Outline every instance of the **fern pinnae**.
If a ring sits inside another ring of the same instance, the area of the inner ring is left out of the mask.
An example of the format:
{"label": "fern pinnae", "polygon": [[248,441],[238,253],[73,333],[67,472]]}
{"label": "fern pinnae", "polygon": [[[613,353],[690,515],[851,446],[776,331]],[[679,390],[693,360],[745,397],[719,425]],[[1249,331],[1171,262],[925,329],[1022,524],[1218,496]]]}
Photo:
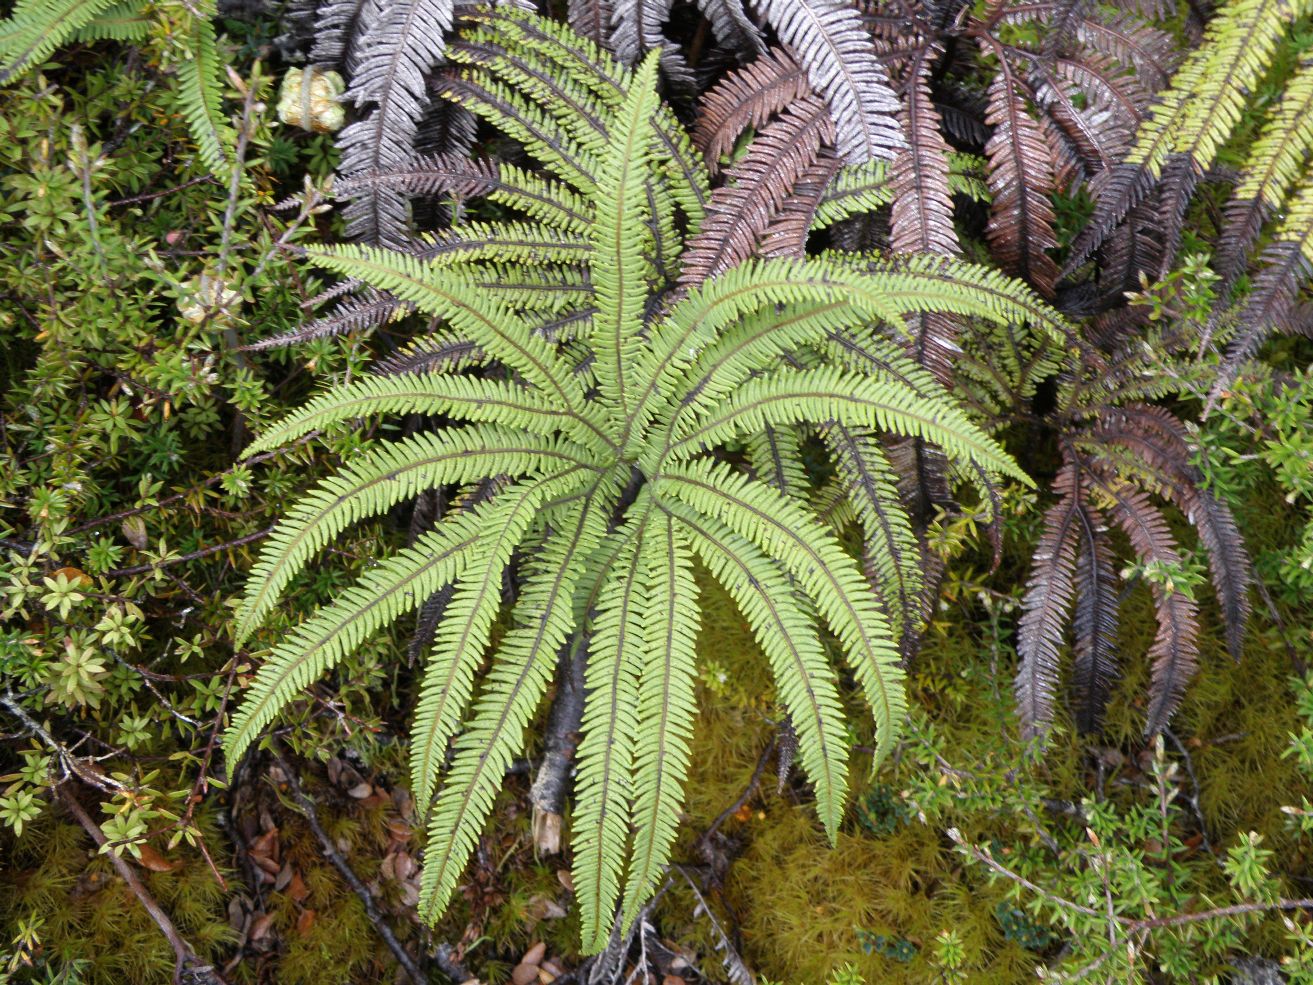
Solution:
{"label": "fern pinnae", "polygon": [[188,27],[191,57],[182,60],[178,66],[180,101],[202,161],[212,174],[226,181],[234,166],[236,132],[222,112],[221,99],[222,62],[219,55],[214,27],[208,19],[188,14]]}
{"label": "fern pinnae", "polygon": [[474,674],[482,660],[501,601],[503,575],[513,551],[524,536],[546,499],[542,482],[522,484],[496,497],[483,512],[477,558],[470,565],[468,574],[459,580],[430,650],[412,730],[410,761],[413,793],[422,811],[429,804],[447,749],[447,743],[458,728],[469,701]]}
{"label": "fern pinnae", "polygon": [[693,142],[705,159],[709,172],[714,176],[721,169],[720,160],[731,150],[738,139],[749,127],[759,129],[773,116],[812,93],[806,73],[784,49],[773,49],[746,65],[732,72],[704,95],[693,133]]}
{"label": "fern pinnae", "polygon": [[586,696],[576,763],[573,879],[581,910],[581,935],[585,951],[594,952],[604,948],[613,922],[628,839],[636,738],[640,733],[637,705],[641,667],[650,659],[645,612],[651,601],[645,568],[644,543],[647,518],[637,518],[634,531],[604,578],[597,596],[598,613],[592,621],[585,678]]}
{"label": "fern pinnae", "polygon": [[758,547],[713,518],[696,513],[679,502],[662,506],[677,517],[696,554],[733,598],[770,663],[781,701],[798,731],[801,764],[815,788],[817,812],[831,841],[835,840],[843,813],[847,786],[848,758],[847,732],[837,678],[827,658],[814,623],[814,615],[803,608],[777,563],[766,556]]}
{"label": "fern pinnae", "polygon": [[749,436],[746,448],[749,468],[757,479],[796,499],[804,499],[808,491],[808,480],[802,463],[801,434],[799,428],[768,425],[759,432]]}
{"label": "fern pinnae", "polygon": [[123,0],[103,12],[80,28],[71,37],[71,41],[84,42],[104,40],[143,42],[149,35],[152,23],[143,6],[134,0]]}
{"label": "fern pinnae", "polygon": [[0,84],[5,84],[22,72],[45,59],[76,32],[113,7],[120,0],[20,0],[13,7],[8,19],[0,23]]}
{"label": "fern pinnae", "polygon": [[808,72],[813,89],[827,101],[838,131],[838,149],[849,163],[859,163],[874,158],[890,159],[905,142],[894,116],[899,106],[869,34],[863,28],[857,11],[840,0],[757,0],[755,5]]}
{"label": "fern pinnae", "polygon": [[603,367],[603,394],[626,415],[630,396],[626,381],[639,350],[632,326],[641,322],[647,294],[643,244],[646,214],[643,186],[645,168],[651,152],[651,131],[649,121],[655,112],[657,56],[650,54],[635,74],[630,91],[617,116],[616,130],[605,156],[604,170],[599,174],[594,248],[608,260],[591,265],[597,309],[593,325],[594,348]]}
{"label": "fern pinnae", "polygon": [[850,504],[863,533],[863,561],[873,584],[880,593],[892,631],[905,657],[910,657],[914,642],[919,636],[924,615],[921,604],[923,588],[921,553],[910,519],[900,503],[894,475],[874,433],[837,424],[826,426],[822,435],[836,463],[836,482],[843,491],[843,499]]}
{"label": "fern pinnae", "polygon": [[609,443],[599,423],[588,413],[561,409],[541,394],[504,382],[466,376],[427,374],[396,377],[370,376],[323,393],[267,429],[242,452],[244,458],[277,448],[335,423],[380,414],[416,413],[449,415],[466,420],[504,425],[548,436],[559,430],[571,433],[584,444]]}
{"label": "fern pinnae", "polygon": [[368,278],[371,283],[415,304],[426,313],[447,319],[451,326],[524,375],[531,383],[554,392],[570,408],[577,408],[582,401],[582,394],[560,367],[550,346],[514,330],[520,321],[511,311],[497,301],[481,296],[465,280],[448,272],[428,269],[416,260],[403,254],[366,247],[340,247],[307,251],[307,258],[311,263],[347,276]]}
{"label": "fern pinnae", "polygon": [[592,246],[583,236],[550,229],[538,223],[512,222],[491,223],[467,222],[447,230],[425,234],[420,251],[430,271],[450,267],[469,277],[477,276],[480,268],[474,265],[482,261],[508,265],[530,272],[538,268],[552,268],[560,265],[586,262]]}
{"label": "fern pinnae", "polygon": [[555,229],[576,234],[586,234],[592,220],[592,207],[589,202],[558,181],[505,162],[488,159],[470,159],[462,154],[417,155],[405,164],[382,173],[347,174],[334,182],[334,194],[349,196],[368,184],[385,184],[411,195],[439,196],[448,195],[458,199],[482,197],[499,204],[514,208],[536,221]]}
{"label": "fern pinnae", "polygon": [[873,212],[891,202],[894,197],[888,163],[881,159],[857,165],[843,165],[826,187],[817,206],[811,225],[812,231],[828,228],[844,220],[864,213]]}
{"label": "fern pinnae", "polygon": [[1313,145],[1313,60],[1306,59],[1284,89],[1280,102],[1250,151],[1241,179],[1225,209],[1225,221],[1219,237],[1215,264],[1223,279],[1222,291],[1228,293],[1231,286],[1244,271],[1250,249],[1258,238],[1263,222],[1284,204],[1287,194],[1301,176],[1308,151]]}
{"label": "fern pinnae", "polygon": [[532,59],[513,54],[494,42],[480,39],[475,33],[469,42],[461,42],[452,46],[448,54],[451,61],[466,68],[466,77],[487,77],[501,84],[509,83],[515,91],[531,100],[554,121],[554,126],[589,153],[596,153],[605,141],[607,130],[604,110],[591,92],[568,76],[537,65]]}
{"label": "fern pinnae", "polygon": [[1031,739],[1043,736],[1051,723],[1058,678],[1059,651],[1063,641],[1063,629],[1073,598],[1077,548],[1081,532],[1082,508],[1079,474],[1073,466],[1066,466],[1053,483],[1059,494],[1059,500],[1046,511],[1039,543],[1033,557],[1025,594],[1022,598],[1017,647],[1019,661],[1014,688],[1024,738]]}
{"label": "fern pinnae", "polygon": [[551,533],[539,554],[540,568],[530,573],[515,609],[519,623],[504,638],[466,731],[458,738],[456,759],[441,790],[429,825],[429,843],[447,848],[439,857],[426,859],[421,879],[419,910],[430,922],[445,908],[468,859],[523,729],[544,693],[558,649],[569,635],[572,594],[580,576],[580,563],[602,540],[615,493],[602,482],[594,482],[585,498],[559,521],[559,532]]}
{"label": "fern pinnae", "polygon": [[802,419],[832,421],[851,426],[875,428],[927,440],[960,457],[974,460],[985,468],[1011,476],[1033,486],[1029,478],[996,443],[973,426],[960,411],[921,399],[915,392],[890,380],[874,380],[830,369],[783,372],[747,382],[712,416],[694,417],[673,433],[668,456],[677,461],[738,433],[750,433],[769,423],[791,423]]}
{"label": "fern pinnae", "polygon": [[[1182,699],[1186,686],[1198,668],[1198,606],[1191,597],[1181,591],[1170,591],[1154,582],[1150,586],[1159,628],[1148,654],[1152,661],[1150,695],[1145,734],[1150,736],[1164,729]],[[1143,493],[1115,483],[1100,483],[1100,491],[1110,500],[1112,516],[1125,533],[1140,560],[1173,566],[1181,563],[1180,555],[1165,518]]]}
{"label": "fern pinnae", "polygon": [[319,485],[288,513],[262,548],[236,615],[235,642],[240,646],[280,598],[284,588],[312,556],[348,526],[368,516],[378,515],[424,490],[449,483],[467,483],[492,474],[516,474],[539,468],[545,463],[591,467],[582,452],[572,452],[557,442],[493,426],[446,430],[440,434],[421,434],[371,451]]}
{"label": "fern pinnae", "polygon": [[747,258],[800,177],[814,164],[823,146],[833,138],[833,125],[824,104],[814,96],[807,96],[788,107],[757,134],[743,159],[734,164],[726,174],[727,183],[713,191],[707,214],[698,231],[687,243],[680,283],[689,287]]}
{"label": "fern pinnae", "polygon": [[598,164],[592,156],[560,130],[540,108],[519,96],[514,91],[491,80],[484,80],[452,71],[440,79],[437,93],[440,97],[463,107],[476,116],[487,121],[520,143],[554,175],[583,196],[595,195],[593,178]]}
{"label": "fern pinnae", "polygon": [[478,542],[477,513],[463,514],[419,539],[415,546],[383,561],[294,632],[274,650],[257,673],[250,690],[224,736],[225,755],[230,763],[237,763],[256,736],[299,691],[338,662],[381,625],[417,607],[424,599],[459,575],[467,565]]}
{"label": "fern pinnae", "polygon": [[659,496],[667,494],[726,524],[733,531],[779,559],[814,603],[841,643],[874,716],[877,728],[877,762],[891,750],[906,709],[902,672],[889,628],[855,564],[835,539],[809,512],[769,487],[732,472],[727,466],[703,460],[664,466],[658,477]]}
{"label": "fern pinnae", "polygon": [[1113,563],[1112,549],[1105,529],[1102,515],[1090,506],[1083,505],[1085,518],[1081,526],[1082,536],[1077,549],[1075,604],[1073,619],[1074,636],[1072,682],[1075,702],[1074,711],[1076,725],[1081,732],[1090,733],[1098,730],[1117,672],[1119,584]]}
{"label": "fern pinnae", "polygon": [[698,595],[686,536],[668,513],[657,514],[639,559],[645,564],[649,594],[645,615],[646,648],[637,690],[637,721],[644,724],[637,732],[634,753],[633,808],[634,838],[624,895],[623,926],[629,928],[657,885],[674,844],[687,781],[695,716],[696,646],[700,624],[699,607],[688,603]]}
{"label": "fern pinnae", "polygon": [[[506,41],[550,59],[565,73],[588,85],[613,112],[619,109],[632,83],[632,73],[588,40],[571,34],[561,26],[513,9],[497,9],[480,18],[481,22],[491,24],[505,34]],[[660,103],[650,121],[656,142],[667,165],[665,170],[673,179],[670,186],[671,197],[694,229],[699,224],[709,195],[706,170],[683,128],[668,106]]]}

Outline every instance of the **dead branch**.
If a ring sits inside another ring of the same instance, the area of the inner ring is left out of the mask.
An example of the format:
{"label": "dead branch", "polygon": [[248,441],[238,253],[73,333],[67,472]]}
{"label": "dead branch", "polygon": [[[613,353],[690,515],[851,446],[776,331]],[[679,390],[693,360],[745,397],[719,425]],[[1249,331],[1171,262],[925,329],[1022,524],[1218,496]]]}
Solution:
{"label": "dead branch", "polygon": [[[176,985],[183,985],[184,981],[198,985],[225,985],[225,981],[213,967],[202,963],[188,942],[181,937],[168,915],[164,912],[127,862],[114,852],[106,853],[112,865],[168,941],[175,954],[176,960],[173,980]],[[107,843],[108,839],[71,792],[66,784],[61,783],[56,788],[61,801],[71,815],[100,848]]]}

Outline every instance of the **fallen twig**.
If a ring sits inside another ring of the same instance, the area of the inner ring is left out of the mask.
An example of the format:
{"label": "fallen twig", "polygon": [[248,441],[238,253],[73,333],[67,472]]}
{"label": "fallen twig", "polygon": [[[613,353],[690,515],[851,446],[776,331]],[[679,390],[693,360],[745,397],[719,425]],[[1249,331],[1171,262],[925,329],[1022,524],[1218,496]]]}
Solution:
{"label": "fallen twig", "polygon": [[275,760],[283,770],[294,798],[301,809],[312,831],[320,843],[322,852],[362,902],[366,915],[401,966],[415,985],[427,985],[428,980],[411,955],[405,950],[376,906],[373,896],[338,850],[320,824],[314,801],[304,792],[294,771],[281,756],[275,756]]}
{"label": "fallen twig", "polygon": [[[188,976],[188,981],[210,985],[224,985],[224,980],[213,967],[202,963],[190,945],[181,936],[172,922],[140,880],[129,864],[113,852],[107,852],[107,856],[113,866],[168,941],[175,954],[176,960],[173,982],[182,983],[184,971]],[[56,789],[62,802],[70,814],[100,848],[109,841],[102,830],[87,813],[65,784],[59,784]]]}

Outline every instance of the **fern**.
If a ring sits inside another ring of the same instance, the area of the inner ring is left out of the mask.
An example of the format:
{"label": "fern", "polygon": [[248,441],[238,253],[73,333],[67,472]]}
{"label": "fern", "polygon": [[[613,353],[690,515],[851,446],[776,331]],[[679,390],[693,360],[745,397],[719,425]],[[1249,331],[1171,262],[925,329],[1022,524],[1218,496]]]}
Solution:
{"label": "fern", "polygon": [[[945,310],[1002,325],[1021,318],[1061,340],[1070,328],[1022,285],[953,258],[800,257],[744,261],[678,292],[679,261],[695,243],[721,251],[734,230],[701,221],[707,175],[656,94],[657,53],[632,72],[551,23],[511,10],[479,13],[453,53],[479,46],[446,80],[448,95],[520,138],[543,172],[430,158],[409,172],[413,186],[505,203],[521,214],[503,223],[460,223],[433,241],[431,260],[367,246],[309,249],[308,260],[416,307],[443,327],[382,365],[394,371],[332,388],[266,431],[247,452],[263,451],[364,416],[418,413],[446,419],[436,432],[374,445],[292,508],[264,547],[237,615],[237,635],[246,640],[316,556],[346,525],[431,489],[479,487],[480,499],[450,508],[413,546],[385,560],[278,644],[258,672],[224,741],[234,763],[297,693],[359,644],[448,585],[441,619],[430,637],[411,740],[412,783],[419,804],[432,805],[420,910],[432,922],[444,911],[564,648],[583,655],[587,691],[575,781],[574,861],[585,948],[603,948],[616,915],[631,924],[659,884],[676,836],[690,766],[698,615],[695,558],[729,589],[762,645],[828,834],[835,838],[844,808],[848,749],[839,678],[823,640],[832,635],[875,721],[879,757],[889,755],[905,712],[900,657],[921,622],[918,546],[879,439],[896,435],[928,442],[982,487],[1005,475],[1029,482],[1007,454],[964,415],[942,383],[907,359],[899,346],[907,314]],[[807,431],[823,435],[845,480],[839,491],[862,530],[871,581],[805,497],[796,440]],[[573,298],[544,326],[530,317],[541,303],[508,286],[560,275]],[[561,89],[535,82],[537,58],[570,65],[569,94],[588,122],[551,106]],[[508,629],[494,647],[492,630],[511,557],[519,557]],[[723,461],[724,448],[745,439],[754,471]],[[498,53],[528,38],[528,53],[517,66]],[[822,197],[805,184],[768,209],[782,214],[791,195]]]}
{"label": "fern", "polygon": [[41,63],[58,48],[95,22],[97,18],[115,8],[118,0],[25,0],[15,4],[8,19],[0,23],[0,83],[8,82],[17,75]]}
{"label": "fern", "polygon": [[[37,66],[60,47],[72,41],[128,40],[141,41],[149,35],[153,25],[147,4],[133,0],[23,0],[15,5],[9,18],[0,23],[0,85]],[[180,42],[174,67],[177,80],[177,97],[203,164],[213,174],[227,181],[234,163],[235,132],[222,111],[223,64],[218,53],[216,33],[202,5],[202,11],[182,10],[179,23],[170,22],[166,27]]]}

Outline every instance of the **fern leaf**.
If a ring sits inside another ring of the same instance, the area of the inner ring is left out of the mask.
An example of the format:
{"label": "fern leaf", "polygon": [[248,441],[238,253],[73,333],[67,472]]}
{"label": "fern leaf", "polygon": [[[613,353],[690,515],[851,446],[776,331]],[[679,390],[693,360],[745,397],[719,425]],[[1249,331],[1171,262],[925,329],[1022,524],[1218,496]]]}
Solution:
{"label": "fern leaf", "polygon": [[626,100],[619,112],[614,134],[598,177],[597,219],[592,239],[599,258],[590,267],[598,312],[594,317],[593,340],[601,368],[602,392],[626,414],[631,388],[627,382],[639,351],[634,326],[642,322],[647,293],[646,285],[647,267],[643,257],[647,214],[643,185],[652,148],[650,123],[657,101],[655,90],[657,59],[650,55],[635,74]]}
{"label": "fern leaf", "polygon": [[503,162],[472,159],[448,154],[415,157],[382,173],[348,174],[339,177],[334,184],[334,194],[349,197],[370,186],[388,187],[412,196],[452,196],[458,199],[484,197],[498,204],[519,209],[531,218],[552,228],[575,234],[585,234],[592,220],[592,207],[588,202],[559,183]]}
{"label": "fern leaf", "polygon": [[1089,733],[1097,731],[1117,674],[1119,587],[1113,563],[1112,551],[1101,514],[1085,503],[1080,503],[1080,535],[1075,564],[1074,649],[1072,681],[1075,701],[1075,723],[1080,732]]}
{"label": "fern leaf", "polygon": [[873,432],[834,425],[825,429],[824,437],[836,463],[836,485],[844,500],[850,505],[863,533],[863,559],[868,576],[881,598],[882,606],[905,660],[911,656],[925,617],[921,602],[923,585],[921,551],[907,514],[900,504],[894,476]]}
{"label": "fern leaf", "polygon": [[765,257],[794,257],[804,255],[811,230],[816,226],[817,215],[827,188],[841,169],[840,159],[828,147],[822,149],[814,163],[799,175],[789,196],[782,201],[775,215],[760,237],[759,254]]}
{"label": "fern leaf", "polygon": [[772,49],[749,64],[732,72],[703,95],[693,133],[693,142],[705,159],[711,175],[718,174],[723,159],[746,130],[761,128],[771,117],[811,94],[810,85],[805,71],[783,49]]}
{"label": "fern leaf", "polygon": [[877,160],[858,165],[843,165],[829,183],[818,205],[812,229],[826,228],[851,217],[876,210],[894,200],[894,193],[887,163]]}
{"label": "fern leaf", "polygon": [[632,0],[612,6],[611,39],[614,52],[619,61],[627,65],[637,65],[650,51],[663,49],[665,42],[662,29],[669,16],[674,0]]}
{"label": "fern leaf", "polygon": [[207,19],[190,16],[187,32],[188,57],[178,63],[179,102],[202,161],[211,174],[226,180],[234,164],[235,132],[223,114],[221,106],[222,62],[218,53],[214,28]]}
{"label": "fern leaf", "polygon": [[953,207],[949,184],[948,146],[941,134],[941,121],[933,103],[929,86],[930,58],[935,49],[923,49],[912,61],[901,115],[908,144],[894,160],[890,173],[892,199],[891,248],[898,253],[934,253],[957,256],[960,248],[953,222]]}
{"label": "fern leaf", "polygon": [[477,510],[456,517],[418,540],[415,546],[385,560],[366,573],[356,585],[339,595],[333,604],[322,609],[285,639],[262,665],[223,739],[227,762],[237,764],[249,745],[297,693],[359,646],[370,634],[415,608],[438,589],[456,578],[468,565],[478,542]]}
{"label": "fern leaf", "polygon": [[668,514],[657,517],[642,556],[647,568],[646,645],[637,695],[637,717],[643,726],[637,733],[634,763],[634,841],[624,895],[624,927],[630,927],[658,884],[674,845],[688,775],[695,716],[696,647],[700,622],[698,607],[687,603],[698,595],[687,537]]}
{"label": "fern leaf", "polygon": [[142,42],[148,38],[152,22],[137,0],[127,0],[111,7],[77,30],[71,39],[78,42],[87,42],[103,40]]}
{"label": "fern leaf", "polygon": [[[1151,585],[1159,628],[1148,654],[1152,662],[1150,700],[1145,731],[1146,736],[1152,736],[1164,728],[1179,704],[1186,686],[1198,668],[1198,609],[1193,599],[1181,592],[1169,591],[1157,583]],[[1181,560],[1175,541],[1162,514],[1143,493],[1120,485],[1102,487],[1112,504],[1112,514],[1142,561],[1172,566],[1179,564]]]}
{"label": "fern leaf", "polygon": [[369,516],[378,515],[428,489],[451,483],[467,483],[492,475],[512,475],[538,469],[547,463],[590,467],[587,461],[560,443],[493,426],[481,426],[465,429],[451,428],[439,435],[419,434],[404,441],[388,444],[367,454],[327,480],[296,503],[264,545],[248,579],[248,587],[235,617],[234,641],[240,646],[278,601],[283,590],[313,555],[345,528]]}
{"label": "fern leaf", "polygon": [[528,332],[520,328],[523,323],[502,304],[479,294],[462,279],[441,270],[432,270],[406,254],[369,247],[340,246],[306,251],[310,263],[348,276],[357,277],[412,303],[426,313],[443,318],[456,330],[523,375],[533,384],[553,392],[569,408],[579,407],[582,396],[576,384],[557,363],[550,345],[528,337]]}
{"label": "fern leaf", "polygon": [[1006,474],[1031,485],[1029,478],[994,441],[969,422],[961,411],[943,401],[930,401],[896,381],[866,378],[828,368],[798,372],[784,371],[744,383],[733,397],[714,410],[690,419],[673,429],[668,456],[677,461],[736,434],[756,432],[768,424],[794,423],[802,420],[831,421],[855,427],[867,427],[923,439],[942,447],[950,456],[973,461],[988,470]]}
{"label": "fern leaf", "polygon": [[906,709],[902,674],[889,629],[853,561],[808,511],[769,487],[736,474],[721,463],[699,461],[667,466],[655,479],[659,498],[672,497],[721,522],[783,563],[837,637],[876,720],[877,763],[890,752]]}
{"label": "fern leaf", "polygon": [[1215,265],[1227,289],[1244,271],[1249,251],[1258,238],[1263,223],[1284,204],[1287,195],[1301,177],[1305,161],[1313,144],[1313,60],[1306,60],[1285,87],[1281,100],[1252,147],[1232,199],[1226,206],[1224,226],[1219,236]]}
{"label": "fern leaf", "polygon": [[1254,275],[1252,288],[1236,319],[1238,329],[1229,344],[1209,397],[1209,406],[1213,406],[1221,394],[1236,378],[1245,360],[1252,356],[1274,330],[1288,332],[1295,331],[1300,290],[1313,274],[1313,214],[1313,181],[1306,181],[1291,200],[1284,220],[1273,234],[1272,241],[1264,248],[1258,272]]}
{"label": "fern leaf", "polygon": [[613,6],[612,0],[568,0],[567,9],[567,22],[574,32],[601,48],[609,48]]}
{"label": "fern leaf", "polygon": [[795,428],[768,426],[748,438],[746,451],[750,470],[758,480],[796,499],[806,498],[808,482],[804,469],[799,430]]}
{"label": "fern leaf", "polygon": [[21,73],[42,62],[76,33],[93,22],[96,18],[115,7],[121,0],[20,0],[13,7],[9,18],[0,23],[0,84],[7,83]]}
{"label": "fern leaf", "polygon": [[579,424],[598,437],[600,426],[573,412],[560,408],[536,393],[502,382],[469,377],[426,374],[396,378],[366,376],[354,383],[325,392],[268,429],[242,453],[246,457],[278,447],[333,423],[379,414],[417,413],[428,414],[448,414],[462,419],[504,425],[544,435]]}
{"label": "fern leaf", "polygon": [[714,35],[723,45],[731,50],[754,58],[763,54],[766,50],[762,33],[745,10],[743,0],[698,0],[698,6],[710,24]]}
{"label": "fern leaf", "polygon": [[1051,158],[1038,125],[1026,109],[1023,96],[1006,60],[990,87],[987,120],[995,129],[985,149],[990,163],[989,186],[993,196],[986,234],[993,253],[1003,268],[1027,281],[1046,297],[1052,297],[1058,275],[1058,267],[1046,251],[1057,246],[1052,208],[1049,198],[1055,188]]}
{"label": "fern leaf", "polygon": [[[1204,485],[1204,477],[1191,462],[1195,450],[1179,420],[1166,410],[1156,406],[1133,405],[1105,410],[1087,439],[1097,446],[1119,445],[1133,455],[1128,472],[1145,474],[1158,492],[1177,506],[1198,531],[1208,557],[1213,586],[1221,607],[1230,652],[1237,660],[1241,656],[1246,625],[1251,610],[1248,596],[1251,580],[1251,566],[1240,531],[1228,506]],[[1122,471],[1120,461],[1107,459],[1114,470]]]}
{"label": "fern leaf", "polygon": [[412,731],[410,756],[412,791],[421,810],[429,804],[450,741],[469,702],[474,674],[482,660],[501,601],[503,577],[513,552],[535,518],[551,479],[524,482],[496,497],[482,513],[477,552],[449,601],[429,654]]}
{"label": "fern leaf", "polygon": [[586,698],[576,767],[573,878],[581,909],[581,935],[585,951],[601,952],[609,936],[619,894],[630,823],[636,738],[653,726],[638,714],[639,675],[651,657],[646,610],[651,601],[644,553],[645,521],[640,521],[604,580],[597,599],[598,612],[590,631],[589,657],[585,673]]}
{"label": "fern leaf", "polygon": [[869,35],[863,28],[857,11],[841,0],[756,0],[755,5],[806,70],[813,89],[827,102],[836,127],[838,150],[848,163],[856,164],[873,159],[891,159],[905,143],[894,116],[899,106]]}
{"label": "fern leaf", "polygon": [[432,922],[445,908],[463,870],[524,731],[545,690],[560,646],[567,640],[572,624],[572,596],[583,562],[601,542],[614,500],[595,485],[579,504],[568,507],[539,552],[535,569],[528,574],[515,610],[516,624],[507,634],[497,652],[483,692],[464,731],[457,740],[455,760],[439,794],[430,824],[418,906],[423,917]]}
{"label": "fern leaf", "polygon": [[795,102],[767,125],[753,141],[745,157],[727,172],[727,184],[713,191],[707,214],[696,235],[691,238],[684,253],[679,283],[691,287],[752,255],[758,241],[800,177],[815,163],[823,145],[832,139],[833,127],[823,103],[809,96]]}
{"label": "fern leaf", "polygon": [[[453,19],[453,0],[386,0],[357,47],[361,54],[354,67],[348,97],[358,105],[373,104],[366,117],[342,130],[338,136],[342,173],[382,173],[410,158],[414,139],[428,100],[427,75],[440,60]],[[349,235],[372,244],[399,247],[407,242],[405,199],[397,192],[377,186],[366,187],[346,211]]]}
{"label": "fern leaf", "polygon": [[1017,652],[1020,659],[1014,689],[1024,737],[1031,740],[1044,734],[1051,723],[1059,670],[1059,652],[1063,639],[1063,629],[1072,603],[1077,549],[1085,517],[1081,501],[1081,491],[1074,469],[1068,465],[1053,483],[1060,499],[1046,512],[1039,542],[1035,550],[1024,596],[1018,634]]}
{"label": "fern leaf", "polygon": [[728,592],[749,624],[758,643],[770,664],[779,697],[797,731],[801,764],[815,788],[818,814],[832,842],[836,838],[845,803],[848,768],[848,740],[837,678],[828,661],[816,629],[814,613],[805,608],[780,567],[752,543],[713,518],[701,515],[680,504],[667,505],[699,557]]}
{"label": "fern leaf", "polygon": [[[631,76],[606,53],[562,26],[511,8],[499,8],[478,16],[479,21],[493,26],[503,34],[505,42],[547,58],[564,73],[588,86],[612,113],[618,111],[627,95]],[[709,193],[705,168],[684,130],[668,106],[661,104],[650,121],[664,173],[669,177],[669,196],[686,217],[692,229],[699,224]]]}

